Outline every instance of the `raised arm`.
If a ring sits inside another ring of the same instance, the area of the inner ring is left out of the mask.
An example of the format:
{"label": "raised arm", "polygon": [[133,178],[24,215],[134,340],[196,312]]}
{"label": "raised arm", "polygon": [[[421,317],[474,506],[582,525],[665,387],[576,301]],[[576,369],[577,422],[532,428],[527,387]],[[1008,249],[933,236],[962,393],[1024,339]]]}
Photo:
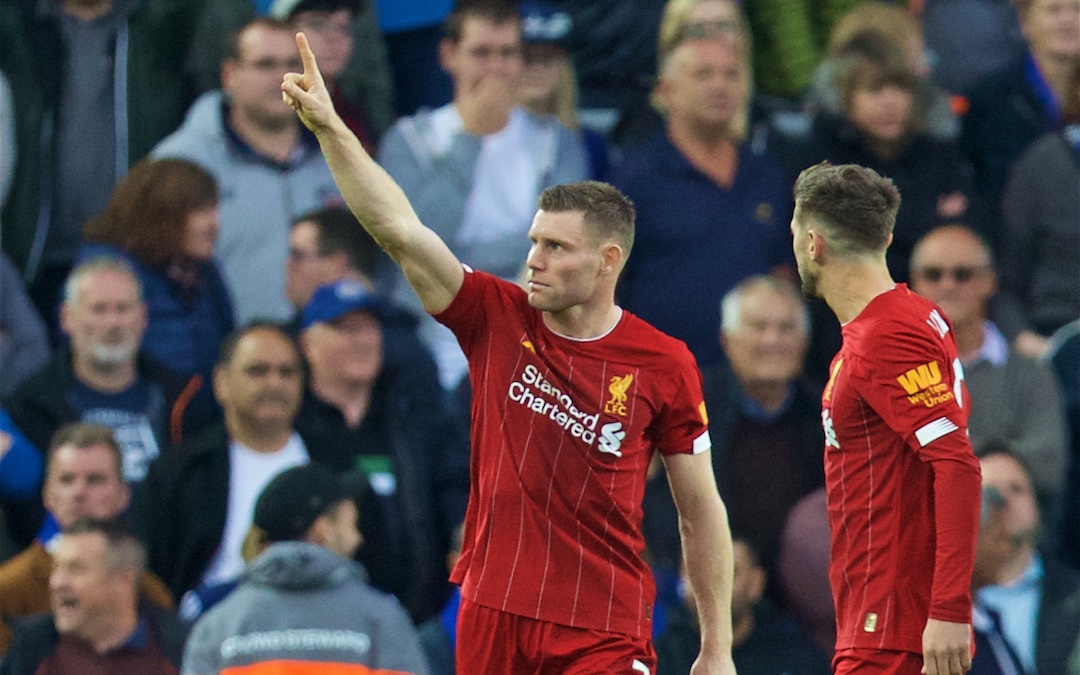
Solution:
{"label": "raised arm", "polygon": [[295,36],[305,70],[302,74],[287,73],[282,85],[283,98],[296,112],[303,124],[315,134],[341,193],[349,207],[363,226],[400,267],[428,312],[438,313],[449,305],[462,285],[464,273],[461,264],[442,240],[421,223],[404,193],[389,175],[368,155],[334,110],[328,91],[304,33]]}
{"label": "raised arm", "polygon": [[731,599],[733,569],[732,544],[726,509],[718,493],[709,452],[698,454],[678,454],[663,457],[670,487],[678,511],[684,561],[689,579],[696,598],[701,636],[701,650],[690,675],[734,675],[735,670],[731,655],[732,643]]}

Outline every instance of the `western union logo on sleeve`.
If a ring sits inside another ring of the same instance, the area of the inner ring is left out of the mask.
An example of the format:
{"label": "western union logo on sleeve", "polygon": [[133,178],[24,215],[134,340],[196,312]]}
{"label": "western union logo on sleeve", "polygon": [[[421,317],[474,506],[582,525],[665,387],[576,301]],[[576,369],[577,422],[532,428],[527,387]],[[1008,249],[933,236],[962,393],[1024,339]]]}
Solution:
{"label": "western union logo on sleeve", "polygon": [[909,395],[913,395],[922,390],[927,389],[941,382],[941,375],[938,363],[936,361],[921,365],[914,369],[909,370],[904,374],[898,377],[897,380]]}
{"label": "western union logo on sleeve", "polygon": [[931,408],[954,399],[956,395],[950,389],[948,383],[943,383],[939,364],[935,362],[930,362],[909,370],[896,379],[908,395],[907,399],[913,405],[920,405]]}

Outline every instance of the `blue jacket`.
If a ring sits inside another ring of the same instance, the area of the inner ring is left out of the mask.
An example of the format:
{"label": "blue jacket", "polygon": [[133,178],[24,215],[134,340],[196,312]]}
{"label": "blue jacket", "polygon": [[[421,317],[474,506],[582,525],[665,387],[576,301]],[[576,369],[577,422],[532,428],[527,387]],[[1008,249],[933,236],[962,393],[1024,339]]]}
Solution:
{"label": "blue jacket", "polygon": [[719,343],[720,298],[744,278],[756,274],[766,274],[775,266],[793,263],[788,226],[792,207],[791,188],[772,156],[745,143],[739,148],[738,164],[732,188],[724,188],[691,165],[663,131],[646,144],[627,154],[621,166],[612,173],[611,182],[634,202],[637,212],[636,240],[623,275],[618,295],[619,304],[669,335],[684,341],[702,366],[722,361]]}

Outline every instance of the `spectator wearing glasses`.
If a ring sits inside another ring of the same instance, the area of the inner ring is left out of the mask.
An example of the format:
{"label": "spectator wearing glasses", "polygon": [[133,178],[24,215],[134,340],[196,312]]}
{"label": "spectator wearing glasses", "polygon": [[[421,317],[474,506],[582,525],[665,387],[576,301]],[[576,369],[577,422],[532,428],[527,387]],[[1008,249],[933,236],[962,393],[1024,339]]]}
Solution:
{"label": "spectator wearing glasses", "polygon": [[1043,363],[1015,352],[988,316],[988,303],[997,288],[997,276],[989,246],[975,231],[959,225],[936,228],[919,241],[913,251],[911,266],[911,288],[939,305],[952,325],[971,401],[968,427],[973,447],[980,448],[992,442],[1010,446],[1031,466],[1034,483],[1044,503],[1058,492],[1065,471],[1066,439],[1064,412],[1059,387],[1051,370]]}
{"label": "spectator wearing glasses", "polygon": [[222,90],[205,93],[192,106],[182,126],[154,149],[154,157],[179,157],[199,164],[216,178],[220,191],[220,228],[215,253],[235,306],[237,322],[242,325],[256,318],[286,321],[294,312],[285,294],[285,262],[288,250],[289,223],[300,214],[341,201],[340,197],[314,136],[303,129],[281,97],[280,83],[285,71],[301,67],[293,43],[293,26],[273,19],[255,19],[232,37],[221,70]]}
{"label": "spectator wearing glasses", "polygon": [[366,109],[360,102],[348,96],[342,88],[341,78],[353,55],[355,44],[353,22],[360,9],[360,0],[275,0],[270,9],[270,15],[275,18],[291,22],[296,30],[304,32],[319,60],[323,76],[331,95],[335,109],[349,128],[358,138],[368,152],[374,156],[377,138]]}

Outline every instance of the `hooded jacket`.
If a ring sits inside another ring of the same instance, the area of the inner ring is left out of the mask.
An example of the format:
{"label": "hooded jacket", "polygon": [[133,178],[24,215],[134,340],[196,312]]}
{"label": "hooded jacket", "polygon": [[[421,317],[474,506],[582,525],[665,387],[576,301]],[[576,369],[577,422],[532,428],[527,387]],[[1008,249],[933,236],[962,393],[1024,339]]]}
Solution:
{"label": "hooded jacket", "polygon": [[283,542],[274,544],[248,565],[236,590],[209,611],[196,624],[185,648],[182,674],[209,675],[226,670],[235,675],[316,672],[333,664],[335,673],[365,674],[384,671],[427,675],[428,670],[413,627],[404,610],[392,596],[382,594],[366,584],[363,568],[317,545],[304,542]]}

